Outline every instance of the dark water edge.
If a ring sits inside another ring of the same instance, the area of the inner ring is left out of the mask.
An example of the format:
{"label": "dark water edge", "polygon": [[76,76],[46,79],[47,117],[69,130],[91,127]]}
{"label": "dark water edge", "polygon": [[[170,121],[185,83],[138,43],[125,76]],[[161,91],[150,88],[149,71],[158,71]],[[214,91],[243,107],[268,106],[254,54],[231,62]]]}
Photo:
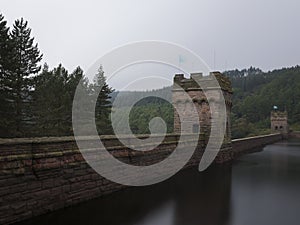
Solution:
{"label": "dark water edge", "polygon": [[263,152],[243,156],[231,165],[214,166],[201,173],[195,168],[182,171],[170,179],[159,184],[146,187],[131,188],[97,199],[28,220],[18,224],[48,225],[77,224],[130,225],[224,225],[275,225],[279,224],[296,225],[300,224],[300,140],[295,139],[278,143],[265,147]]}
{"label": "dark water edge", "polygon": [[248,155],[241,158],[233,165],[232,178],[231,217],[230,223],[235,225],[242,224],[248,225],[257,224],[265,224],[280,225],[285,224],[292,225],[300,224],[300,138],[273,144],[266,147],[263,152],[256,154]]}

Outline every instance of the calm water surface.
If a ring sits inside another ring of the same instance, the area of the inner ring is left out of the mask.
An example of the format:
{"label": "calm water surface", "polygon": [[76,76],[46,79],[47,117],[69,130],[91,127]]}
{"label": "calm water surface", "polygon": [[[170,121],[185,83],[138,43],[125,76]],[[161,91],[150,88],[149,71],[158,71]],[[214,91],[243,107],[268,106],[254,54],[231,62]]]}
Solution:
{"label": "calm water surface", "polygon": [[104,197],[46,215],[41,216],[22,223],[23,224],[43,225],[78,224],[129,225],[226,225],[300,225],[300,140],[281,142],[265,147],[263,152],[243,156],[232,165],[228,165],[213,167],[203,173],[199,173],[196,168],[183,171],[165,182],[153,186],[138,188],[132,188]]}

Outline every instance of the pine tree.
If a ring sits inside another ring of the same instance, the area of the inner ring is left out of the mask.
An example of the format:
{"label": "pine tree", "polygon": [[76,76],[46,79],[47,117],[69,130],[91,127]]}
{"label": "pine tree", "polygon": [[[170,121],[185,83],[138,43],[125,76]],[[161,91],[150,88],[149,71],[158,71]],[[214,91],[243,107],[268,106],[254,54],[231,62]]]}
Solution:
{"label": "pine tree", "polygon": [[67,124],[65,124],[68,129],[67,131],[69,135],[72,135],[73,133],[72,122],[72,111],[73,101],[76,89],[79,84],[87,94],[88,97],[89,95],[89,88],[87,79],[84,76],[83,70],[78,66],[74,71],[70,74],[68,83],[66,88],[67,92],[67,96],[66,109],[65,114],[66,112],[66,120],[65,118],[66,123]]}
{"label": "pine tree", "polygon": [[69,119],[66,111],[69,106],[69,98],[67,90],[67,85],[69,78],[68,72],[61,64],[56,68],[50,71],[47,64],[45,64],[40,74],[34,78],[34,87],[35,91],[33,96],[34,108],[34,116],[36,123],[36,130],[38,131],[36,135],[49,136],[68,135],[66,131],[68,129],[65,125]]}
{"label": "pine tree", "polygon": [[[4,20],[4,17],[1,13],[0,16],[0,77],[1,81],[3,80],[8,69],[9,59],[7,56],[9,55],[11,42],[10,43],[9,33],[9,29],[7,26],[7,21]],[[3,85],[3,82],[1,82],[1,85]]]}
{"label": "pine tree", "polygon": [[86,96],[89,96],[89,89],[87,80],[84,78],[83,71],[79,66],[70,74],[68,72],[61,64],[57,67],[50,71],[47,65],[45,64],[40,74],[34,78],[35,83],[34,102],[34,112],[37,132],[36,135],[41,136],[67,136],[73,134],[72,127],[72,107],[74,95],[78,84],[81,82],[83,89],[86,93]]}
{"label": "pine tree", "polygon": [[9,123],[8,119],[10,114],[10,110],[12,110],[8,107],[10,106],[7,100],[7,89],[6,80],[9,73],[9,68],[11,64],[10,60],[11,52],[11,41],[9,35],[9,29],[6,24],[8,23],[4,20],[4,16],[0,13],[0,119],[1,117],[0,124],[0,137],[5,137],[8,135],[9,129]]}
{"label": "pine tree", "polygon": [[92,86],[94,93],[99,93],[96,104],[95,111],[95,119],[98,132],[101,135],[108,134],[112,134],[112,130],[110,118],[111,108],[110,94],[114,91],[106,82],[106,77],[105,77],[102,65],[99,68],[97,73],[94,78],[94,82]]}
{"label": "pine tree", "polygon": [[8,100],[12,106],[12,110],[10,116],[10,130],[13,132],[14,136],[23,136],[27,135],[26,130],[28,131],[32,125],[31,120],[32,119],[31,114],[30,103],[32,98],[31,94],[32,90],[32,75],[37,74],[41,68],[38,64],[41,61],[42,57],[38,49],[38,45],[34,43],[34,38],[31,37],[31,29],[27,27],[28,23],[21,18],[20,20],[16,20],[11,31],[10,35],[12,43],[12,55],[13,53],[12,61],[13,65],[11,68],[11,72],[6,79],[7,83],[7,88]]}
{"label": "pine tree", "polygon": [[38,76],[34,77],[34,88],[35,90],[33,96],[33,111],[35,123],[35,128],[34,130],[35,136],[41,135],[42,136],[50,136],[51,134],[50,129],[55,126],[54,117],[54,110],[57,99],[53,98],[55,94],[58,93],[57,89],[59,88],[57,84],[57,80],[54,76],[52,71],[49,71],[49,68],[47,64],[44,64],[42,71]]}

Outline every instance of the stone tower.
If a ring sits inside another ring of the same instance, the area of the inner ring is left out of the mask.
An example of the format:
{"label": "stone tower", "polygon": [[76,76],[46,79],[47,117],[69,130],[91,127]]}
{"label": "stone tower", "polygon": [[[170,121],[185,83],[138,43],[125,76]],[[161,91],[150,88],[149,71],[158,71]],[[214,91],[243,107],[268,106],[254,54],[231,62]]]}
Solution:
{"label": "stone tower", "polygon": [[285,135],[287,135],[289,132],[288,119],[288,115],[286,111],[282,112],[276,110],[271,112],[271,129],[272,133],[277,133],[279,132]]}
{"label": "stone tower", "polygon": [[[181,129],[181,125],[178,113],[175,109],[175,107],[180,107],[184,109],[185,118],[189,118],[187,122],[191,123],[195,123],[195,119],[199,120],[200,129],[197,123],[192,126],[192,130],[182,130],[186,133],[201,133],[209,136],[211,123],[210,108],[207,99],[203,91],[195,80],[201,79],[201,82],[208,82],[212,80],[212,74],[213,74],[219,83],[222,90],[226,105],[227,119],[226,129],[225,142],[231,142],[231,124],[230,117],[232,105],[232,91],[231,84],[230,80],[219,72],[214,72],[209,76],[204,76],[200,73],[192,73],[190,78],[185,78],[183,74],[176,74],[174,78],[174,84],[176,84],[181,88],[176,88],[176,85],[173,86],[172,96],[173,100],[174,110],[174,132],[179,133]],[[192,110],[186,100],[187,96],[183,92],[187,93],[190,98],[192,99],[195,106],[199,115],[198,118],[193,118],[193,116],[189,116]],[[219,87],[209,87],[210,90],[213,90],[214,88],[219,89]]]}

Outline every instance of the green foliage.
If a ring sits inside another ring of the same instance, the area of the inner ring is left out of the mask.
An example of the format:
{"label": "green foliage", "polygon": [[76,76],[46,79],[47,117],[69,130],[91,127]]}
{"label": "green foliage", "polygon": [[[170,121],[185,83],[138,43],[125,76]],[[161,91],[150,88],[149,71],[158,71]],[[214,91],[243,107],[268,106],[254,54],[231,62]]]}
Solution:
{"label": "green foliage", "polygon": [[97,130],[100,135],[107,134],[113,134],[112,128],[110,120],[111,107],[110,94],[114,91],[111,87],[110,88],[106,82],[106,77],[105,77],[102,65],[99,66],[98,72],[95,76],[94,78],[94,82],[91,86],[92,90],[93,90],[93,94],[95,94],[99,93],[96,104],[95,111],[95,119]]}
{"label": "green foliage", "polygon": [[32,131],[35,136],[47,136],[72,135],[72,103],[74,94],[78,83],[83,77],[83,72],[78,66],[70,75],[68,72],[61,64],[56,68],[50,71],[47,65],[45,63],[43,70],[38,76],[34,78],[34,85],[35,90],[33,96],[34,102],[33,107],[35,126]]}
{"label": "green foliage", "polygon": [[156,98],[157,103],[149,103],[143,104],[142,102],[146,102],[147,98],[145,99],[144,99],[133,107],[130,113],[129,121],[130,123],[131,129],[134,134],[150,134],[149,125],[149,123],[153,118],[158,117],[162,118],[165,122],[167,127],[167,133],[172,133],[173,131],[173,123],[174,120],[173,113],[174,115],[173,106],[169,103]]}
{"label": "green foliage", "polygon": [[295,123],[290,126],[290,130],[291,129],[294,131],[300,131],[300,122],[296,123]]}
{"label": "green foliage", "polygon": [[[35,86],[34,99],[35,107],[34,109],[36,125],[34,131],[36,136],[60,136],[71,135],[73,134],[72,125],[72,106],[73,100],[77,86],[80,85],[80,90],[84,92],[85,99],[82,99],[81,105],[82,104],[92,101],[94,95],[99,92],[97,99],[95,110],[95,118],[98,131],[99,134],[112,134],[111,124],[109,118],[111,107],[110,97],[109,95],[113,90],[107,85],[102,66],[99,70],[95,77],[94,81],[91,85],[84,76],[83,70],[78,66],[71,74],[61,65],[60,65],[49,72],[48,65],[45,65],[43,71],[35,79]],[[81,118],[82,127],[86,126],[89,118]],[[89,117],[93,117],[92,112],[85,112],[82,114]],[[83,105],[81,110],[85,110],[86,107]]]}
{"label": "green foliage", "polygon": [[27,23],[22,18],[14,23],[12,31],[6,36],[7,29],[3,20],[3,16],[0,16],[1,20],[1,31],[4,36],[2,38],[4,42],[1,44],[4,49],[4,53],[1,57],[1,87],[2,91],[1,96],[1,102],[3,103],[3,107],[1,110],[2,120],[6,122],[1,124],[1,135],[14,136],[20,137],[26,135],[32,122],[31,108],[32,92],[32,82],[31,75],[37,74],[41,68],[38,65],[42,58],[37,46],[34,42],[34,38],[31,37],[31,29],[27,27]]}
{"label": "green foliage", "polygon": [[[281,111],[287,110],[290,124],[294,127],[293,124],[298,124],[300,120],[300,67],[285,68],[264,73],[257,69],[251,69],[239,71],[238,70],[224,72],[231,79],[234,89],[232,115],[233,113],[232,122],[233,126],[232,133],[233,138],[245,137],[247,136],[266,133],[270,126],[270,113],[274,105],[278,106]],[[253,71],[248,73],[244,71]]]}
{"label": "green foliage", "polygon": [[1,118],[0,123],[0,127],[2,128],[0,131],[0,135],[3,136],[8,132],[7,129],[8,129],[9,121],[7,121],[8,118],[11,110],[10,108],[11,106],[7,100],[7,88],[5,84],[9,74],[8,73],[9,71],[11,55],[10,56],[11,48],[11,41],[9,35],[9,29],[6,24],[8,23],[4,20],[4,18],[0,13],[0,116]]}
{"label": "green foliage", "polygon": [[[136,103],[130,112],[129,117],[130,128],[134,134],[149,134],[149,123],[153,117],[161,117],[166,123],[168,132],[173,132],[173,118],[174,110],[171,104],[161,99],[167,99],[170,103],[172,98],[171,87],[167,87],[162,89],[143,92],[116,92],[107,85],[103,69],[101,65],[92,84],[88,83],[80,66],[70,73],[61,65],[51,70],[45,64],[41,72],[39,63],[43,57],[31,36],[31,29],[27,27],[28,23],[22,19],[16,20],[11,31],[2,15],[0,14],[0,130],[0,137],[56,136],[72,135],[72,105],[75,92],[78,86],[84,93],[86,98],[83,104],[88,103],[93,99],[97,99],[95,110],[95,120],[97,128],[99,134],[113,134],[110,118],[112,107],[111,103],[115,101],[117,95],[121,94],[116,105],[120,108],[120,114],[116,118],[116,123],[123,124],[123,117],[129,110],[130,103],[142,99]],[[278,106],[280,111],[287,110],[291,129],[300,130],[300,66],[265,72],[251,66],[249,69],[228,71],[224,72],[231,80],[234,92],[232,114],[232,138],[238,138],[269,133],[270,121],[270,113],[274,105]],[[91,122],[83,117],[81,123],[83,127]],[[94,114],[93,110],[86,110],[87,119]],[[151,95],[159,97],[146,97]],[[82,105],[83,110],[87,105]],[[95,98],[96,93],[100,94]]]}
{"label": "green foliage", "polygon": [[[161,89],[149,91],[134,91],[118,92],[112,93],[112,100],[114,103],[115,108],[113,108],[114,121],[116,126],[120,127],[120,132],[125,134],[130,131],[127,130],[125,125],[128,118],[126,118],[129,114],[129,122],[130,128],[132,133],[137,134],[150,134],[149,123],[153,118],[158,117],[162,119],[166,124],[168,134],[173,132],[174,114],[173,107],[170,100],[172,94],[171,87],[166,87]],[[134,101],[136,103],[131,107],[131,106]]]}
{"label": "green foliage", "polygon": [[[120,107],[125,107],[130,106],[132,102],[136,102],[140,99],[145,99],[138,102],[138,105],[142,105],[150,103],[155,103],[153,104],[159,103],[162,101],[158,99],[166,99],[171,102],[172,96],[172,88],[171,86],[169,87],[165,87],[161,89],[153,90],[149,91],[124,91],[120,92],[116,91],[111,94],[111,100],[113,103],[118,95],[118,100],[116,104]],[[158,97],[160,98],[148,98],[146,97],[151,95],[153,95]]]}
{"label": "green foliage", "polygon": [[[71,74],[61,65],[51,70],[50,71],[46,63],[39,74],[41,68],[39,64],[42,58],[37,45],[31,35],[31,29],[27,27],[28,23],[22,19],[15,21],[12,31],[10,32],[2,15],[0,15],[0,113],[1,117],[0,126],[0,137],[19,137],[42,136],[64,136],[73,134],[72,125],[72,106],[73,100],[77,86],[81,87],[80,90],[85,92],[86,102],[91,101],[96,89],[103,84],[103,89],[101,90],[96,103],[96,119],[97,127],[101,126],[101,134],[106,134],[111,131],[110,123],[108,117],[111,109],[110,100],[110,95],[113,90],[109,88],[106,82],[102,67],[100,67],[99,72],[96,76],[94,84],[89,84],[85,77],[82,69],[78,66]],[[86,118],[82,118],[81,123],[83,127],[87,124]],[[84,115],[92,115],[92,109]],[[81,106],[85,109],[85,104]]]}
{"label": "green foliage", "polygon": [[[162,119],[166,124],[168,134],[173,132],[174,114],[173,107],[171,103],[172,91],[171,93],[172,87],[166,87],[157,90],[145,91],[130,91],[114,92],[110,95],[112,96],[112,101],[116,107],[113,109],[114,121],[116,126],[120,127],[120,132],[125,134],[130,131],[127,130],[125,125],[127,120],[126,116],[129,115],[129,122],[130,128],[132,133],[137,134],[150,134],[149,123],[153,118],[158,117]],[[130,106],[135,102],[134,106],[131,108]]]}

